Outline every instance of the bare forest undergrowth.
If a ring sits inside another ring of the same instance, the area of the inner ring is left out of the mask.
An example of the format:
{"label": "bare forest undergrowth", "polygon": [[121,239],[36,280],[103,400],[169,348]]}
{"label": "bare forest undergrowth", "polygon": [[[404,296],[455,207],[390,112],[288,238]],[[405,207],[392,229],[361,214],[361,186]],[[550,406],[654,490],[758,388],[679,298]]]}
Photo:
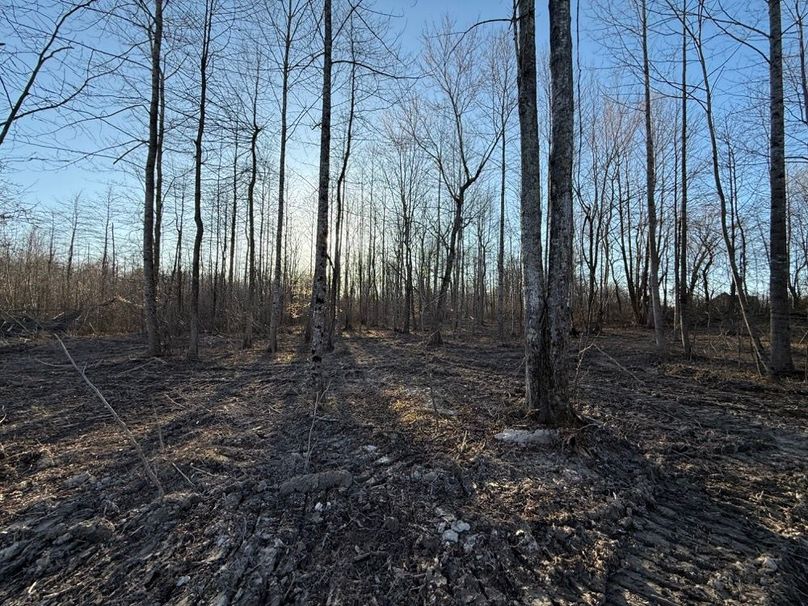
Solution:
{"label": "bare forest undergrowth", "polygon": [[[663,363],[654,362],[651,332],[627,331],[600,336],[585,352],[578,374],[578,407],[587,421],[552,444],[520,447],[493,438],[506,427],[531,427],[519,410],[524,395],[520,348],[481,339],[427,350],[419,338],[379,333],[345,334],[328,360],[329,390],[316,410],[304,391],[308,367],[304,348],[272,358],[260,350],[240,352],[236,340],[208,338],[199,364],[172,355],[160,360],[145,358],[139,338],[66,338],[68,349],[136,435],[167,491],[160,500],[128,441],[49,337],[0,346],[0,602],[7,604],[293,604],[443,604],[808,604],[808,387],[804,382],[768,383],[734,360],[730,342],[702,338],[697,349],[705,355],[688,362],[676,353]],[[295,480],[299,475],[342,470],[331,488]],[[297,337],[286,336],[285,350],[294,350]]]}

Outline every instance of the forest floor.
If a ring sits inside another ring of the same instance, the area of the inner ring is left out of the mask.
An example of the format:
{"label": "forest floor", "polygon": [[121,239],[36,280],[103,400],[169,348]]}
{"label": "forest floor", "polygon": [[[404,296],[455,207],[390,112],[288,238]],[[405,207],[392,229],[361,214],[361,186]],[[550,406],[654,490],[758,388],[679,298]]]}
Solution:
{"label": "forest floor", "polygon": [[[0,603],[7,604],[568,604],[808,604],[808,383],[770,383],[734,360],[734,340],[702,337],[692,361],[676,353],[660,364],[653,354],[650,331],[608,332],[587,345],[576,377],[576,405],[586,423],[549,444],[523,447],[494,439],[505,428],[532,427],[520,411],[523,394],[521,348],[475,337],[427,350],[419,337],[367,332],[343,335],[328,361],[329,389],[316,408],[305,393],[306,351],[287,335],[287,353],[271,357],[260,349],[239,352],[236,341],[212,337],[203,341],[203,361],[191,364],[178,355],[158,360],[145,357],[138,337],[65,338],[66,346],[139,440],[167,492],[160,500],[128,440],[49,337],[0,344]],[[339,486],[287,494],[288,481],[305,473],[340,471]]]}

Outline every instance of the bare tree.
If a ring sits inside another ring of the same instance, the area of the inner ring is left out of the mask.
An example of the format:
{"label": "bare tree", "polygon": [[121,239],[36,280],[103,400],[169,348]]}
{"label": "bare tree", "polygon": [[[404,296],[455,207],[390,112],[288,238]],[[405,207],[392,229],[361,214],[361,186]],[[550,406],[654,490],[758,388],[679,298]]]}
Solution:
{"label": "bare tree", "polygon": [[409,127],[412,135],[419,145],[435,162],[442,181],[453,202],[453,217],[450,229],[445,263],[436,300],[429,342],[433,346],[442,344],[441,328],[445,317],[448,297],[464,220],[464,205],[470,188],[477,182],[503,134],[500,129],[493,133],[484,130],[484,121],[487,117],[482,96],[482,88],[485,75],[476,68],[475,57],[481,50],[479,38],[474,29],[460,37],[452,34],[452,25],[445,20],[441,33],[425,38],[426,46],[425,60],[432,79],[439,92],[439,99],[426,110],[439,116],[445,115],[448,123],[445,142],[432,131],[441,129],[441,125],[424,119],[422,106],[413,112],[413,120]]}
{"label": "bare tree", "polygon": [[312,290],[311,331],[311,357],[313,368],[313,378],[317,391],[322,391],[323,387],[322,361],[327,343],[326,306],[327,289],[326,274],[328,253],[329,191],[330,169],[332,61],[332,9],[331,0],[323,0],[323,65],[322,102],[320,132],[320,155],[314,276]]}
{"label": "bare tree", "polygon": [[793,372],[794,368],[791,352],[790,323],[790,310],[788,294],[789,268],[787,229],[785,141],[782,34],[780,0],[769,0],[769,60],[770,82],[770,227],[770,329],[771,351],[769,371],[772,376],[779,376]]}
{"label": "bare tree", "polygon": [[284,300],[282,290],[282,263],[286,194],[286,153],[289,135],[289,102],[290,78],[294,65],[292,59],[292,46],[297,38],[303,10],[305,3],[300,0],[288,0],[282,3],[282,23],[276,27],[282,47],[281,72],[281,87],[279,151],[278,170],[278,200],[273,278],[272,285],[272,304],[268,350],[273,353],[278,351],[277,337],[279,327],[283,317]]}
{"label": "bare tree", "polygon": [[199,60],[200,87],[199,92],[196,136],[194,140],[194,220],[196,228],[193,250],[191,286],[190,339],[187,358],[193,360],[198,358],[199,336],[199,306],[201,250],[204,228],[202,217],[202,159],[207,103],[209,69],[211,57],[212,26],[216,0],[205,0],[202,27],[202,36]]}
{"label": "bare tree", "polygon": [[572,177],[574,150],[574,119],[575,115],[570,0],[550,0],[551,145],[548,163],[549,177],[549,210],[550,218],[547,284],[547,304],[548,338],[551,374],[546,378],[549,389],[546,414],[540,410],[540,420],[553,425],[567,425],[575,419],[570,400],[571,363],[569,357],[569,344],[571,325],[572,254],[573,238],[572,203]]}
{"label": "bare tree", "polygon": [[[76,20],[84,13],[90,12],[98,0],[86,0],[76,3],[67,3],[65,8],[54,21],[32,65],[19,65],[18,57],[10,56],[3,57],[3,69],[2,86],[10,107],[5,118],[0,125],[0,147],[6,139],[13,124],[23,118],[62,107],[77,99],[88,87],[93,79],[99,77],[88,71],[76,82],[64,82],[59,86],[46,87],[40,95],[35,94],[37,81],[46,70],[49,64],[60,62],[62,57],[74,48],[68,37],[64,37],[64,31],[71,22]],[[7,17],[11,20],[10,24],[18,35],[29,35],[30,27],[23,23],[13,21],[14,14],[12,10]],[[10,95],[13,75],[21,75],[21,87],[13,101]],[[153,18],[155,30],[157,18],[157,4]]]}
{"label": "bare tree", "polygon": [[250,139],[250,174],[247,193],[248,219],[248,290],[242,346],[245,350],[252,347],[256,299],[256,257],[255,234],[255,193],[258,171],[258,139],[261,129],[258,123],[259,89],[261,85],[261,58],[260,53],[255,60],[254,88],[251,92]]}
{"label": "bare tree", "polygon": [[648,245],[649,257],[651,308],[655,334],[657,353],[661,355],[665,354],[665,330],[659,291],[659,253],[657,247],[657,214],[655,197],[656,183],[656,174],[654,144],[652,124],[652,110],[649,55],[648,54],[648,15],[647,0],[641,0],[640,5],[641,16],[643,89],[645,121],[646,159],[646,193],[648,217]]}
{"label": "bare tree", "polygon": [[728,221],[734,222],[728,211],[728,203],[720,168],[720,154],[718,144],[718,135],[714,117],[713,107],[712,86],[703,44],[703,33],[705,18],[704,0],[699,0],[695,26],[683,18],[683,24],[693,42],[701,72],[704,95],[703,103],[710,143],[712,172],[716,191],[720,205],[721,229],[726,248],[734,287],[741,316],[751,341],[756,363],[759,368],[767,369],[766,355],[761,342],[759,332],[749,313],[749,306],[746,288],[737,260],[737,251],[734,239],[731,235]]}
{"label": "bare tree", "polygon": [[541,235],[542,216],[540,192],[541,175],[539,163],[540,146],[539,146],[535,33],[535,0],[518,0],[515,35],[517,57],[518,109],[520,129],[521,183],[520,197],[521,213],[521,237],[523,280],[526,400],[527,409],[537,414],[541,422],[550,422],[549,402],[547,398],[549,373],[543,316],[545,308],[546,297]]}
{"label": "bare tree", "polygon": [[690,315],[689,311],[690,291],[687,287],[688,281],[688,166],[687,162],[688,150],[688,101],[687,68],[688,57],[687,52],[688,44],[687,29],[684,24],[688,14],[687,0],[683,0],[682,15],[682,57],[681,110],[681,161],[680,165],[681,193],[679,215],[679,251],[678,260],[680,276],[678,281],[679,287],[679,299],[677,303],[679,307],[679,319],[681,332],[682,344],[686,355],[691,355],[692,343],[690,336]]}
{"label": "bare tree", "polygon": [[151,97],[149,109],[149,127],[145,175],[145,191],[143,239],[144,301],[144,311],[149,355],[158,355],[160,351],[160,336],[156,297],[156,276],[154,229],[155,189],[155,167],[159,151],[160,140],[159,133],[159,122],[162,73],[161,64],[161,48],[163,37],[163,0],[154,0],[154,11],[148,26],[151,55]]}

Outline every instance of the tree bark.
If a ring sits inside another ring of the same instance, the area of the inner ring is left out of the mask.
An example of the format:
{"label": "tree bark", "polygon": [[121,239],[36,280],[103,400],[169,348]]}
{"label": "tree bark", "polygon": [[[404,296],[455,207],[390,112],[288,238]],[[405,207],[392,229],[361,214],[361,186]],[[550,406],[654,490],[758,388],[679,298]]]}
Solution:
{"label": "tree bark", "polygon": [[517,26],[515,30],[517,55],[518,110],[520,129],[521,184],[520,197],[521,238],[523,278],[526,402],[527,410],[537,416],[540,422],[549,422],[550,416],[547,379],[549,374],[544,325],[545,303],[543,259],[541,237],[541,213],[538,122],[537,107],[535,29],[535,0],[518,0]]}
{"label": "tree bark", "polygon": [[154,0],[154,28],[152,32],[151,59],[151,96],[149,112],[149,136],[145,172],[145,192],[143,238],[144,300],[144,316],[146,328],[149,355],[160,355],[160,334],[157,314],[154,238],[155,176],[155,168],[158,151],[161,73],[161,48],[163,33],[163,0]]}
{"label": "tree bark", "polygon": [[679,315],[682,343],[686,355],[691,356],[692,344],[690,337],[690,317],[688,309],[691,291],[688,287],[688,199],[687,144],[688,136],[687,113],[687,34],[685,24],[687,4],[685,0],[682,12],[683,25],[682,32],[682,95],[681,108],[682,114],[681,137],[681,201],[679,221],[679,268],[680,273],[679,284]]}
{"label": "tree bark", "polygon": [[324,388],[322,362],[324,352],[327,344],[326,307],[327,288],[326,281],[326,268],[328,256],[327,241],[328,240],[330,160],[331,126],[332,48],[332,25],[331,0],[323,0],[323,29],[324,35],[322,100],[321,121],[319,178],[318,191],[318,207],[316,235],[315,267],[313,285],[311,323],[312,332],[311,343],[311,354],[313,377],[315,387],[319,392]]}
{"label": "tree bark", "polygon": [[644,101],[645,107],[646,175],[646,194],[648,214],[648,243],[651,310],[655,333],[656,350],[659,355],[664,355],[666,349],[664,320],[659,291],[659,258],[656,233],[657,217],[655,198],[656,179],[650,83],[650,68],[648,54],[648,13],[646,0],[642,0],[641,4],[643,71]]}
{"label": "tree bark", "polygon": [[272,287],[272,309],[270,321],[269,342],[268,349],[272,354],[278,351],[277,337],[280,324],[283,318],[283,298],[281,290],[283,229],[284,223],[285,201],[286,153],[288,131],[288,101],[290,66],[290,57],[292,38],[292,23],[294,18],[291,0],[289,0],[286,9],[286,24],[282,72],[281,109],[281,122],[278,185],[278,216],[276,228],[274,273]]}
{"label": "tree bark", "polygon": [[[504,251],[505,219],[506,175],[506,136],[502,135],[501,147],[500,198],[498,237],[497,276],[498,280],[497,289],[497,337],[501,343],[504,341],[504,318],[505,284]],[[505,129],[505,111],[501,112],[503,133]]]}
{"label": "tree bark", "polygon": [[194,143],[195,147],[194,170],[194,218],[196,231],[193,249],[191,289],[190,322],[190,340],[187,355],[188,360],[194,360],[198,358],[199,333],[199,307],[201,248],[204,230],[201,205],[202,189],[202,149],[205,125],[207,93],[207,74],[209,59],[209,49],[212,25],[212,8],[210,0],[206,0],[204,16],[202,46],[200,58],[200,95],[199,99],[197,131]]}
{"label": "tree bark", "polygon": [[552,91],[551,104],[551,142],[548,168],[549,174],[549,211],[550,217],[546,315],[548,323],[549,365],[550,374],[545,378],[549,389],[545,423],[552,425],[570,425],[575,419],[570,402],[569,384],[571,373],[569,354],[570,331],[572,322],[571,295],[573,277],[572,256],[573,239],[572,176],[574,157],[574,114],[573,65],[570,0],[550,0],[550,71]]}
{"label": "tree bark", "polygon": [[781,14],[780,0],[769,0],[770,88],[770,238],[770,333],[771,349],[769,369],[770,374],[775,377],[791,373],[794,369],[791,348],[788,288],[789,278],[789,261],[787,235],[786,205],[785,142]]}
{"label": "tree bark", "polygon": [[242,348],[247,349],[252,347],[254,326],[256,282],[255,226],[254,214],[255,198],[255,189],[257,178],[257,145],[260,129],[257,122],[258,96],[260,81],[260,61],[256,70],[255,87],[253,93],[251,146],[250,144],[251,164],[250,180],[248,184],[248,263],[249,267],[248,274],[248,295],[246,307],[244,333]]}

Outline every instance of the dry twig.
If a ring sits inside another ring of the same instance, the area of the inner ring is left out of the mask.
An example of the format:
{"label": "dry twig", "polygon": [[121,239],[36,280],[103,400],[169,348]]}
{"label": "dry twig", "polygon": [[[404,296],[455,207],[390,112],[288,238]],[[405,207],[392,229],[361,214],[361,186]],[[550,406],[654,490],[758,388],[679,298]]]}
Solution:
{"label": "dry twig", "polygon": [[71,364],[84,381],[112,415],[115,420],[134,447],[145,469],[147,475],[157,489],[160,497],[164,497],[164,491],[160,482],[155,472],[149,463],[140,445],[126,424],[96,386],[87,377],[84,370],[79,367],[71,355],[60,337],[54,333],[54,337],[58,341]]}

